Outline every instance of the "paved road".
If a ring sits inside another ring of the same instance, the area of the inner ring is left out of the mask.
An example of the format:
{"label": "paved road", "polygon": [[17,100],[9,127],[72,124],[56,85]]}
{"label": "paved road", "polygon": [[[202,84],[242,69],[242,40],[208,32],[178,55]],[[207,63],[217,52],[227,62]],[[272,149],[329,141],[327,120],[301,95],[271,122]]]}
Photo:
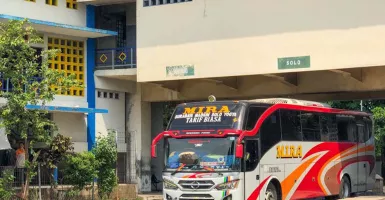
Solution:
{"label": "paved road", "polygon": [[385,200],[385,196],[357,196],[359,197],[349,198],[345,200]]}

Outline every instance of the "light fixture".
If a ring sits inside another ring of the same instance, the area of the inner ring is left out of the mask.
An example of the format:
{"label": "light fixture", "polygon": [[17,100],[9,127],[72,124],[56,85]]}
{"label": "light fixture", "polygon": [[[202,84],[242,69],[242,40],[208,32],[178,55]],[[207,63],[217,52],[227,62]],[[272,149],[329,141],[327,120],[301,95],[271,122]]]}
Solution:
{"label": "light fixture", "polygon": [[216,101],[216,97],[214,95],[210,95],[208,98],[209,102],[213,102]]}

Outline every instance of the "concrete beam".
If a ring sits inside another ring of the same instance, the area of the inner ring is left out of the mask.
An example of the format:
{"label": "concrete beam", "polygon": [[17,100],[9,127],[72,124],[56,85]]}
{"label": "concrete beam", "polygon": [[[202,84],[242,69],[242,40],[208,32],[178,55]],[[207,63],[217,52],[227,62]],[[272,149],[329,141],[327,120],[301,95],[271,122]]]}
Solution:
{"label": "concrete beam", "polygon": [[357,81],[362,82],[363,80],[362,72],[362,68],[357,68],[359,69],[343,69],[329,70],[332,72],[342,75],[342,76],[354,79]]}
{"label": "concrete beam", "polygon": [[144,84],[150,85],[157,88],[161,88],[175,92],[180,93],[180,92],[182,88],[182,83],[177,83],[161,82],[149,82]]}
{"label": "concrete beam", "polygon": [[291,87],[297,87],[298,85],[298,74],[296,73],[290,73],[286,74],[268,74],[262,75],[268,77],[273,78],[281,82],[286,85],[290,86]]}
{"label": "concrete beam", "polygon": [[238,77],[229,77],[225,78],[216,78],[202,79],[205,81],[214,83],[219,85],[223,85],[232,90],[238,90]]}
{"label": "concrete beam", "polygon": [[135,93],[136,91],[136,87],[137,83],[132,81],[118,79],[102,77],[95,76],[95,87],[96,89],[100,89],[116,91],[131,93]]}

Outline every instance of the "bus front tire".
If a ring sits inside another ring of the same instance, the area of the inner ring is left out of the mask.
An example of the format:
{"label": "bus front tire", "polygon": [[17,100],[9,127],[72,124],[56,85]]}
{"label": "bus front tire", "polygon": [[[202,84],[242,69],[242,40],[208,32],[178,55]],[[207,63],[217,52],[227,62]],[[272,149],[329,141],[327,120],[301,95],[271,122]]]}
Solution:
{"label": "bus front tire", "polygon": [[277,190],[275,186],[272,182],[270,182],[267,187],[265,197],[266,200],[278,200],[278,194]]}
{"label": "bus front tire", "polygon": [[343,176],[342,181],[341,179],[340,189],[339,196],[338,194],[339,199],[344,199],[350,197],[351,193],[351,184],[349,178],[347,176]]}

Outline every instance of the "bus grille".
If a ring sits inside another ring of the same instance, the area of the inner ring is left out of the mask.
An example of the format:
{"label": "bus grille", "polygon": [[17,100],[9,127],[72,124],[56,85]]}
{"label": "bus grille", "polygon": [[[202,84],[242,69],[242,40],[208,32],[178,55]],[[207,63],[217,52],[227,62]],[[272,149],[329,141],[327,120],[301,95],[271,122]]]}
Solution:
{"label": "bus grille", "polygon": [[182,200],[194,200],[198,199],[203,200],[214,200],[214,198],[209,194],[184,194],[180,196],[179,199]]}
{"label": "bus grille", "polygon": [[185,189],[196,190],[205,190],[210,189],[214,186],[214,182],[210,180],[198,180],[200,181],[192,180],[182,180],[177,183],[180,185],[181,185],[181,187]]}

